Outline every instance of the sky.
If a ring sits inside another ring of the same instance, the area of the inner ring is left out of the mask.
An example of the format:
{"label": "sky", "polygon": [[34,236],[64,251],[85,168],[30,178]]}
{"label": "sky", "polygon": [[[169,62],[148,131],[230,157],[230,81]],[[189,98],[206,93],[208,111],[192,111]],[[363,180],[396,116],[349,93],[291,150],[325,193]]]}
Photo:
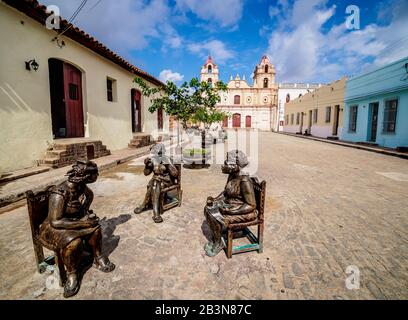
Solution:
{"label": "sky", "polygon": [[[74,24],[93,36],[131,63],[163,81],[170,80],[179,84],[198,76],[207,56],[211,54],[220,71],[220,79],[227,82],[231,76],[240,75],[250,79],[253,71],[263,55],[268,55],[277,72],[277,82],[326,83],[337,80],[344,76],[358,75],[408,56],[408,0],[385,0],[379,1],[355,0],[349,1],[315,0],[89,0],[75,19]],[[58,6],[63,17],[68,19],[84,0],[39,0],[41,4]],[[346,9],[359,9],[351,11]]]}

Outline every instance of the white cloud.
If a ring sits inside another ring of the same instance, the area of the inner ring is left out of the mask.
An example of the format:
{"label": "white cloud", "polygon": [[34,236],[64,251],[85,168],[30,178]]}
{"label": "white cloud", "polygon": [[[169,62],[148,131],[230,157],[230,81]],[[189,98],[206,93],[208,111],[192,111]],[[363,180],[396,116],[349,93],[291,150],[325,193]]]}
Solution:
{"label": "white cloud", "polygon": [[243,0],[198,0],[176,0],[177,6],[180,10],[184,12],[191,11],[200,18],[204,20],[211,21],[215,21],[223,27],[231,26],[235,24],[241,19],[243,10]]}
{"label": "white cloud", "polygon": [[184,76],[177,72],[172,72],[174,71],[170,70],[167,69],[160,72],[159,79],[163,82],[171,81],[174,82],[179,82],[183,81],[184,77]]}
{"label": "white cloud", "polygon": [[[297,0],[292,7],[282,8],[280,13],[272,9],[273,16],[279,21],[279,28],[270,35],[268,53],[276,65],[279,81],[313,81],[326,82],[334,80],[346,75],[350,75],[365,71],[370,58],[373,66],[379,66],[396,60],[408,55],[408,38],[404,41],[400,39],[408,33],[408,2],[400,0],[393,3],[394,11],[390,12],[390,26],[380,26],[376,24],[371,24],[360,30],[347,30],[345,23],[332,26],[327,32],[323,27],[335,14],[344,15],[344,22],[346,18],[346,13],[338,12],[335,6],[329,7],[326,0]],[[287,20],[282,19],[285,13]],[[265,32],[266,27],[260,31]]]}
{"label": "white cloud", "polygon": [[[149,42],[149,38],[162,38],[167,39],[169,45],[173,48],[181,45],[181,41],[177,33],[170,24],[171,9],[169,8],[167,0],[135,1],[131,0],[111,1],[103,1],[93,9],[93,7],[98,1],[92,0],[87,3],[74,22],[74,24],[83,29],[114,50],[126,55],[132,50],[139,50],[145,48]],[[53,4],[60,7],[62,16],[68,19],[77,8],[81,2],[80,0],[71,1],[59,0],[41,0],[41,3],[48,5]]]}
{"label": "white cloud", "polygon": [[227,60],[232,59],[235,55],[233,51],[229,50],[223,42],[218,40],[212,40],[207,42],[197,43],[190,43],[187,47],[190,52],[199,54],[200,58],[206,58],[210,54],[211,54],[216,63],[224,64]]}

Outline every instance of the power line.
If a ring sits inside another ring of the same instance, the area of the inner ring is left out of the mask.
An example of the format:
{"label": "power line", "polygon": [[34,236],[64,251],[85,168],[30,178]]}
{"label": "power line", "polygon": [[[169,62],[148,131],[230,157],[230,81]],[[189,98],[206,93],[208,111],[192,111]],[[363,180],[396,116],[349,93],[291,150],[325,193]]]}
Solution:
{"label": "power line", "polygon": [[86,4],[88,0],[83,0],[79,6],[75,11],[71,17],[68,21],[69,26],[65,28],[65,30],[59,34],[58,35],[56,38],[57,39],[69,30],[73,25],[72,23],[74,20],[78,15],[84,7]]}
{"label": "power line", "polygon": [[408,35],[404,36],[406,37],[403,37],[396,41],[388,45],[380,51],[377,55],[378,56],[380,56],[386,53],[386,51],[392,48],[393,48],[397,47],[403,43],[400,42],[404,42],[408,40]]}
{"label": "power line", "polygon": [[97,3],[93,5],[87,12],[88,13],[98,6],[103,0],[99,0],[96,2]]}

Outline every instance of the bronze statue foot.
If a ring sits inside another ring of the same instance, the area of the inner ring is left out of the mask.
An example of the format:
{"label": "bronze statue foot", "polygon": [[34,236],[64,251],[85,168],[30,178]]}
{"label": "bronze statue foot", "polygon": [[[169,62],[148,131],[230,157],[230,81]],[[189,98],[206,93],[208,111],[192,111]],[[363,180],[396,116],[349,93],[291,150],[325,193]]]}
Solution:
{"label": "bronze statue foot", "polygon": [[136,214],[140,214],[148,209],[147,206],[142,206],[144,205],[140,206],[134,209],[134,213]]}
{"label": "bronze statue foot", "polygon": [[115,268],[115,264],[114,264],[106,257],[102,257],[104,256],[97,258],[95,258],[94,265],[96,268],[105,273],[107,273],[112,272]]}
{"label": "bronze statue foot", "polygon": [[215,257],[219,252],[223,250],[225,246],[224,246],[223,242],[219,242],[221,243],[207,243],[207,244],[204,249],[207,256],[211,257]]}
{"label": "bronze statue foot", "polygon": [[78,293],[80,286],[80,284],[76,273],[71,273],[69,274],[68,274],[66,282],[64,286],[64,295],[63,293],[64,298],[68,298],[74,296]]}
{"label": "bronze statue foot", "polygon": [[153,216],[153,221],[156,223],[162,223],[163,221],[162,217],[160,215],[158,216]]}

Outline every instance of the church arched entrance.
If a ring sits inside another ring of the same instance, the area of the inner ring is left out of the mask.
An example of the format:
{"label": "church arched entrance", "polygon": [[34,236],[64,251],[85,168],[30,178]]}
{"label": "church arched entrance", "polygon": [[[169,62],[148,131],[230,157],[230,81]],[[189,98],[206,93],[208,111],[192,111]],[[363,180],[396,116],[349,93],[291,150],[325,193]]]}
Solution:
{"label": "church arched entrance", "polygon": [[233,116],[233,128],[240,128],[241,126],[241,114],[237,113],[236,112]]}

